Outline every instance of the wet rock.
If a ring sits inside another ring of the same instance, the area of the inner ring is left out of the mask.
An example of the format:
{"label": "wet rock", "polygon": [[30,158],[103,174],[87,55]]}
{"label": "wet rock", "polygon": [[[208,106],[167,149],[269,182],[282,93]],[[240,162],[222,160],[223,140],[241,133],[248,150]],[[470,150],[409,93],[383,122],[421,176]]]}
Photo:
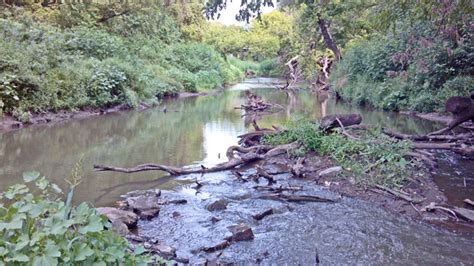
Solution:
{"label": "wet rock", "polygon": [[185,264],[189,264],[189,258],[182,257],[178,257],[173,260],[179,263]]}
{"label": "wet rock", "polygon": [[120,209],[109,207],[103,207],[101,208],[96,208],[97,212],[107,217],[112,223],[117,222],[121,222],[125,224],[128,228],[135,228],[138,220],[138,216],[134,213],[130,211],[118,210]]}
{"label": "wet rock", "polygon": [[129,234],[129,230],[126,224],[118,220],[114,220],[113,222],[112,220],[112,230],[118,234],[124,236],[128,234]]}
{"label": "wet rock", "polygon": [[130,197],[146,196],[147,197],[160,197],[161,195],[161,190],[159,189],[152,189],[150,190],[140,190],[129,192],[122,196],[122,198],[126,199]]}
{"label": "wet rock", "polygon": [[183,199],[179,199],[175,200],[170,200],[165,202],[165,204],[186,204],[187,202],[187,200]]}
{"label": "wet rock", "polygon": [[227,208],[228,202],[228,201],[224,199],[220,199],[215,201],[214,202],[207,205],[206,208],[207,210],[212,211],[223,210]]}
{"label": "wet rock", "polygon": [[322,176],[324,176],[328,175],[342,171],[342,167],[338,166],[334,167],[332,167],[324,170],[319,173],[320,178]]}
{"label": "wet rock", "polygon": [[126,198],[126,202],[129,208],[135,211],[139,211],[139,212],[152,209],[159,209],[158,198],[159,197],[153,196],[149,196],[141,195],[143,196],[130,197]]}
{"label": "wet rock", "polygon": [[175,211],[173,211],[171,215],[173,219],[174,218],[177,218],[181,216],[181,214],[179,212]]}
{"label": "wet rock", "polygon": [[252,229],[246,224],[241,224],[227,227],[231,231],[232,235],[229,240],[236,241],[247,241],[252,240],[254,239],[254,235]]}
{"label": "wet rock", "polygon": [[230,245],[230,242],[227,240],[225,240],[215,245],[208,247],[201,248],[203,249],[202,250],[209,253],[224,249]]}
{"label": "wet rock", "polygon": [[129,234],[125,236],[127,237],[126,238],[130,241],[136,242],[140,242],[140,243],[145,241],[145,239],[137,235],[133,234]]}
{"label": "wet rock", "polygon": [[212,223],[216,223],[222,220],[222,218],[220,217],[212,216],[210,220]]}
{"label": "wet rock", "polygon": [[159,255],[165,258],[172,258],[176,256],[176,249],[165,245],[155,245],[153,248],[154,251]]}
{"label": "wet rock", "polygon": [[142,219],[150,220],[155,217],[159,214],[160,210],[159,208],[155,208],[151,209],[145,210],[139,212],[139,217]]}

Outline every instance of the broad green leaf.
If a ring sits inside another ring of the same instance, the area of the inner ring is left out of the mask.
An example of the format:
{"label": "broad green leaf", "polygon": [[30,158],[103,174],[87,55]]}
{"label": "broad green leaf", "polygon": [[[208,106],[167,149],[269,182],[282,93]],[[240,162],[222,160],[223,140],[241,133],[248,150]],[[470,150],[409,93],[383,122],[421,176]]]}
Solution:
{"label": "broad green leaf", "polygon": [[35,184],[38,188],[42,190],[46,189],[49,184],[49,181],[44,177],[43,177],[39,179],[35,182]]}
{"label": "broad green leaf", "polygon": [[0,256],[4,256],[8,254],[9,251],[3,247],[0,247]]}
{"label": "broad green leaf", "polygon": [[79,229],[79,233],[84,234],[88,233],[89,232],[99,232],[103,230],[104,229],[104,225],[103,225],[100,217],[98,216],[92,216],[90,217],[89,218],[89,223],[85,226],[84,226]]}
{"label": "broad green leaf", "polygon": [[19,251],[29,244],[30,240],[27,234],[22,234],[18,239],[16,244],[15,245],[15,251]]}
{"label": "broad green leaf", "polygon": [[38,178],[40,177],[40,173],[36,171],[30,171],[28,172],[24,172],[23,174],[23,178],[24,182],[28,183],[34,181]]}
{"label": "broad green leaf", "polygon": [[12,257],[7,258],[5,261],[12,261],[23,262],[27,262],[29,261],[29,257],[27,255],[18,253],[14,253]]}
{"label": "broad green leaf", "polygon": [[47,266],[45,265],[51,266],[58,265],[58,262],[57,258],[50,257],[46,255],[42,255],[44,256],[36,256],[33,258],[32,265],[35,266]]}
{"label": "broad green leaf", "polygon": [[100,262],[95,262],[94,261],[93,266],[106,266],[108,265],[104,262],[102,261]]}
{"label": "broad green leaf", "polygon": [[55,243],[51,241],[46,246],[44,252],[46,256],[51,257],[60,257],[61,255],[60,249],[59,248]]}
{"label": "broad green leaf", "polygon": [[134,251],[135,256],[136,255],[139,255],[145,252],[145,248],[144,247],[140,245],[141,246],[137,246]]}
{"label": "broad green leaf", "polygon": [[23,225],[23,221],[19,220],[13,220],[9,222],[1,222],[0,225],[0,231],[4,229],[9,230],[21,229]]}
{"label": "broad green leaf", "polygon": [[5,198],[12,200],[15,196],[27,193],[29,190],[27,186],[23,184],[16,184],[12,186],[4,193]]}
{"label": "broad green leaf", "polygon": [[74,261],[82,261],[86,259],[88,257],[94,254],[93,250],[84,243],[82,243],[77,248],[76,255]]}
{"label": "broad green leaf", "polygon": [[40,231],[37,231],[32,234],[30,242],[30,246],[34,246],[37,242],[41,240],[46,236],[45,233],[44,233]]}

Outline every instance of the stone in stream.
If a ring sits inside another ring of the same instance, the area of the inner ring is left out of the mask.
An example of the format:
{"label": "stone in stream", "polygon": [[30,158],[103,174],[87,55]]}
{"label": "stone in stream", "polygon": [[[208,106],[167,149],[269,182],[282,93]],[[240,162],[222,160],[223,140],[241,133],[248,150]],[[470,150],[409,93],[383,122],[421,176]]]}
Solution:
{"label": "stone in stream", "polygon": [[148,242],[143,245],[144,247],[145,248],[154,252],[160,256],[165,258],[168,259],[174,258],[176,255],[176,249],[172,247],[160,244],[152,244]]}
{"label": "stone in stream", "polygon": [[121,235],[127,235],[129,232],[129,228],[135,228],[138,220],[138,216],[134,213],[129,211],[120,210],[115,208],[108,207],[96,208],[98,213],[107,217],[112,224],[112,230]]}
{"label": "stone in stream", "polygon": [[134,213],[130,211],[120,210],[116,208],[108,207],[102,207],[100,208],[96,208],[97,212],[105,216],[113,223],[117,221],[120,222],[124,223],[128,228],[135,228],[138,220],[138,216]]}
{"label": "stone in stream", "polygon": [[215,245],[207,247],[202,248],[202,250],[209,253],[224,249],[230,245],[230,244],[228,240],[225,240]]}
{"label": "stone in stream", "polygon": [[118,234],[124,236],[128,234],[130,232],[126,224],[121,221],[117,220],[113,220],[115,221],[112,221],[112,230]]}
{"label": "stone in stream", "polygon": [[338,166],[334,167],[332,167],[324,170],[319,173],[320,178],[322,176],[328,175],[342,171],[342,167]]}
{"label": "stone in stream", "polygon": [[160,210],[159,208],[151,208],[153,209],[144,210],[139,212],[139,217],[142,219],[150,220],[158,215]]}
{"label": "stone in stream", "polygon": [[220,199],[215,201],[214,202],[207,205],[206,208],[207,210],[212,211],[223,210],[227,208],[228,201],[224,199]]}
{"label": "stone in stream", "polygon": [[254,235],[252,229],[246,224],[242,223],[238,225],[229,226],[228,228],[232,234],[233,235],[227,238],[226,239],[226,240],[239,241],[249,241],[254,239]]}
{"label": "stone in stream", "polygon": [[125,200],[129,208],[135,211],[137,211],[141,212],[146,210],[155,209],[159,209],[159,206],[158,197],[154,196],[150,196],[140,195],[142,196],[130,197],[126,198]]}

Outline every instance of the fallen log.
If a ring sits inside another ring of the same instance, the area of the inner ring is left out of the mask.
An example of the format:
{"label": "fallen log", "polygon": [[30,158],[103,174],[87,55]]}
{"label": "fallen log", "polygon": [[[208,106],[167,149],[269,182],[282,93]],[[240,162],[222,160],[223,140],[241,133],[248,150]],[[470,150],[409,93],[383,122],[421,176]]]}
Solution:
{"label": "fallen log", "polygon": [[256,167],[257,173],[259,176],[265,178],[267,181],[269,186],[270,186],[275,183],[276,183],[272,175],[268,174],[262,167],[257,165]]}
{"label": "fallen log", "polygon": [[451,149],[455,147],[457,145],[454,143],[441,143],[423,142],[416,142],[412,144],[415,149]]}
{"label": "fallen log", "polygon": [[382,131],[385,134],[391,137],[396,138],[402,140],[425,141],[466,141],[470,140],[474,138],[474,133],[470,132],[471,133],[463,133],[452,135],[415,135],[405,134],[393,131],[393,130],[385,128],[383,128]]}
{"label": "fallen log", "polygon": [[281,187],[265,186],[255,186],[254,189],[259,190],[272,191],[270,192],[280,193],[284,191],[300,191],[302,190],[302,186],[293,186],[285,187],[279,186]]}
{"label": "fallen log", "polygon": [[258,196],[256,197],[260,199],[276,200],[292,202],[329,202],[333,203],[337,201],[331,198],[326,198],[318,196],[310,195],[289,195],[281,193],[272,193],[270,194],[266,194]]}
{"label": "fallen log", "polygon": [[454,214],[455,212],[457,216],[462,218],[470,222],[474,222],[474,211],[464,208],[458,207],[454,207],[453,212],[454,210]]}
{"label": "fallen log", "polygon": [[409,202],[416,203],[420,203],[426,199],[419,197],[414,197],[410,196],[408,193],[401,191],[394,190],[384,186],[380,185],[376,185],[375,187],[382,190],[383,191],[385,191],[397,197]]}
{"label": "fallen log", "polygon": [[252,217],[256,220],[261,220],[265,217],[269,215],[273,214],[273,208],[269,208],[267,209],[262,212],[252,215]]}
{"label": "fallen log", "polygon": [[432,159],[430,158],[426,155],[419,152],[407,152],[406,155],[414,157],[419,159],[428,165],[433,168],[435,168],[437,167],[437,163]]}
{"label": "fallen log", "polygon": [[[232,146],[228,149],[245,152],[239,156],[228,156],[229,161],[217,165],[213,167],[207,168],[200,167],[198,168],[183,168],[171,166],[150,163],[148,164],[144,164],[129,168],[116,167],[103,165],[94,165],[93,168],[97,171],[110,171],[126,173],[133,173],[147,171],[162,171],[167,172],[171,175],[184,175],[196,173],[209,173],[223,171],[232,169],[241,165],[255,161],[264,159],[284,153],[289,149],[297,147],[298,143],[292,143],[288,144],[275,146],[263,145],[256,146],[249,148],[244,148],[237,146]],[[263,154],[257,153],[257,151],[267,151]]]}
{"label": "fallen log", "polygon": [[474,201],[473,201],[469,199],[464,199],[464,202],[469,205],[474,206]]}
{"label": "fallen log", "polygon": [[430,212],[432,212],[436,210],[436,209],[441,210],[448,213],[457,219],[458,218],[455,212],[452,210],[448,208],[437,205],[433,202],[431,202],[431,203],[421,209],[421,211]]}
{"label": "fallen log", "polygon": [[340,127],[342,124],[344,127],[361,124],[360,123],[362,122],[362,117],[358,114],[337,114],[333,115],[329,115],[322,118],[321,117],[320,124],[320,128],[325,131],[328,131],[334,128]]}

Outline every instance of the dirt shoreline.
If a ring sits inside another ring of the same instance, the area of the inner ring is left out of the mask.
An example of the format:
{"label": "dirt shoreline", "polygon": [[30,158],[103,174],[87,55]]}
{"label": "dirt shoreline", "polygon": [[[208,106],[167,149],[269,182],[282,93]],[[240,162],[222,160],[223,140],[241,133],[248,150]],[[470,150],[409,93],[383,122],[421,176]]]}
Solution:
{"label": "dirt shoreline", "polygon": [[[62,123],[73,120],[80,120],[92,117],[135,110],[141,111],[158,106],[144,103],[140,103],[137,108],[133,108],[125,104],[121,104],[105,108],[86,108],[76,111],[71,111],[63,110],[56,112],[48,111],[50,112],[36,114],[32,114],[29,122],[24,123],[17,120],[12,115],[5,115],[0,118],[0,133],[4,133],[21,129],[27,127],[41,125]],[[218,92],[219,90],[208,92],[194,93],[184,92],[162,98],[166,100],[211,95]]]}

